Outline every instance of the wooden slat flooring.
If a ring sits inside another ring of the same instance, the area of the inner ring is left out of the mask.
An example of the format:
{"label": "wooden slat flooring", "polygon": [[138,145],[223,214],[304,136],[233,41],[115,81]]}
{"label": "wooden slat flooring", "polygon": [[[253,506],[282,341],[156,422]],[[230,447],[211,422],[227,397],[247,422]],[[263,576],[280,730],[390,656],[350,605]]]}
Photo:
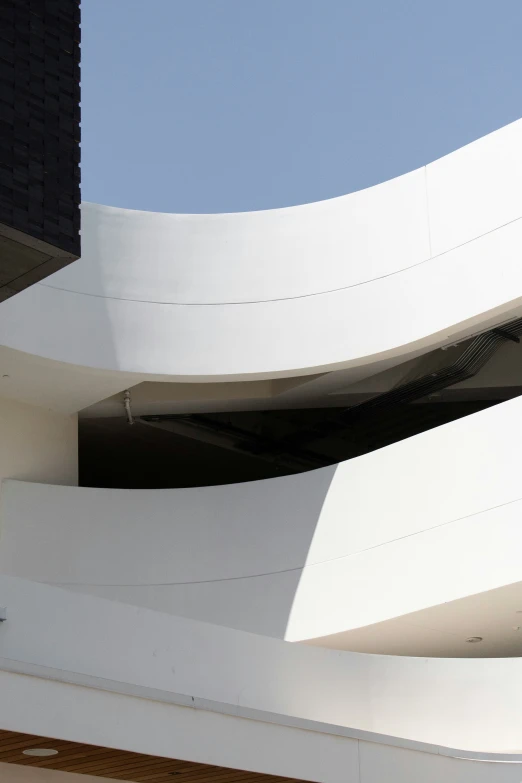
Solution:
{"label": "wooden slat flooring", "polygon": [[[0,762],[108,778],[135,783],[175,783],[215,783],[302,783],[292,779],[197,763],[159,757],[89,745],[0,730]],[[23,754],[23,750],[30,748],[51,748],[59,751],[57,755],[49,757],[31,757]]]}

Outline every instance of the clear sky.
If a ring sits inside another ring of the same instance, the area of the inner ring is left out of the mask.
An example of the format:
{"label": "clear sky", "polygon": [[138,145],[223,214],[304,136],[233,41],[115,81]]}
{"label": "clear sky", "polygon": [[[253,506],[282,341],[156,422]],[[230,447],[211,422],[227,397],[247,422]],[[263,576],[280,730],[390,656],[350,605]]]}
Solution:
{"label": "clear sky", "polygon": [[522,0],[82,0],[82,198],[110,205],[168,212],[222,212],[261,209],[314,201],[361,189],[423,165],[522,116]]}

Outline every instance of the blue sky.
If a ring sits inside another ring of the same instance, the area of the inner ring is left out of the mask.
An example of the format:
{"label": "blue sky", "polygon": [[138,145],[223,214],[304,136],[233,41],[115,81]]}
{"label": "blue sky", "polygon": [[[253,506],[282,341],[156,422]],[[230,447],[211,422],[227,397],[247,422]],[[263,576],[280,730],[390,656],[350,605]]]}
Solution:
{"label": "blue sky", "polygon": [[82,0],[82,198],[110,205],[169,212],[224,212],[271,208],[324,199],[363,188],[425,164],[522,116],[522,1],[516,0]]}

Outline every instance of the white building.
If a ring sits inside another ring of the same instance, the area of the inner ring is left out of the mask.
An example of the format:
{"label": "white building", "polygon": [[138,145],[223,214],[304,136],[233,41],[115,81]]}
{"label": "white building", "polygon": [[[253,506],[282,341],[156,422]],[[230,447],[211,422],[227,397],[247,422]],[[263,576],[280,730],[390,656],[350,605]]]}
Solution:
{"label": "white building", "polygon": [[0,304],[0,606],[5,607],[0,625],[0,780],[10,783],[98,783],[100,777],[140,783],[272,783],[277,777],[322,783],[520,783],[522,776],[522,461],[522,120],[412,173],[361,192],[319,203],[263,212],[220,215],[156,214],[85,204],[82,211],[82,259]]}

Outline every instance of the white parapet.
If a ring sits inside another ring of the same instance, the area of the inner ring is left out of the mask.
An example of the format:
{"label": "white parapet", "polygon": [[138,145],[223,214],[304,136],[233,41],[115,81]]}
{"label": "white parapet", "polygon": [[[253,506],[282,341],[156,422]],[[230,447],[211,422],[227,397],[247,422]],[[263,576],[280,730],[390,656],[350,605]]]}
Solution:
{"label": "white parapet", "polygon": [[407,358],[412,350],[430,348],[489,325],[521,305],[522,289],[522,124],[521,120],[419,170],[361,192],[313,204],[261,212],[218,215],[177,215],[150,213],[84,204],[82,222],[82,259],[2,305],[0,325],[3,345],[31,354],[93,368],[203,380],[254,378],[309,373],[371,363],[383,357]]}
{"label": "white parapet", "polygon": [[522,582],[522,532],[519,522],[522,505],[518,453],[522,435],[522,398],[515,399],[344,463],[298,475],[234,485],[165,490],[123,490],[49,486],[5,481],[1,495],[0,573],[61,585],[69,589],[292,641],[305,641],[340,633]]}
{"label": "white parapet", "polygon": [[[248,764],[248,747],[215,746],[203,726],[206,719],[226,726],[223,716],[253,723],[248,731],[258,732],[261,742],[263,729],[254,723],[314,733],[334,739],[357,740],[473,760],[521,763],[520,734],[522,730],[522,663],[521,659],[471,660],[433,659],[367,655],[289,644],[283,641],[108,601],[10,577],[0,576],[0,592],[10,614],[1,628],[0,680],[10,682],[9,675],[24,675],[119,696],[105,701],[120,713],[126,699],[148,700],[162,706],[166,722],[172,714],[178,728],[167,753],[152,745],[159,740],[150,729],[140,741],[135,733],[138,724],[143,725],[150,711],[145,701],[137,709],[138,723],[133,726],[131,703],[128,721],[121,719],[107,732],[107,716],[84,710],[83,702],[101,697],[70,693],[67,715],[51,701],[33,711],[30,690],[44,692],[46,685],[26,685],[17,678],[13,687],[25,690],[28,702],[2,699],[0,713],[5,729],[61,737],[65,726],[75,727],[76,740],[94,744],[120,745],[125,736],[127,749],[199,761],[268,771],[261,761]],[[276,769],[274,756],[266,760],[273,773],[300,777],[303,759],[293,759],[294,769]],[[192,715],[202,712],[200,737]],[[41,716],[47,715],[47,726],[42,732]]]}

